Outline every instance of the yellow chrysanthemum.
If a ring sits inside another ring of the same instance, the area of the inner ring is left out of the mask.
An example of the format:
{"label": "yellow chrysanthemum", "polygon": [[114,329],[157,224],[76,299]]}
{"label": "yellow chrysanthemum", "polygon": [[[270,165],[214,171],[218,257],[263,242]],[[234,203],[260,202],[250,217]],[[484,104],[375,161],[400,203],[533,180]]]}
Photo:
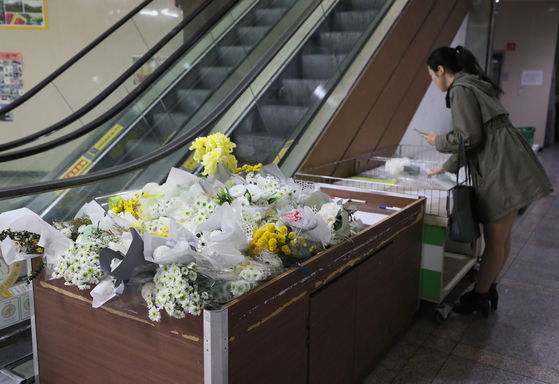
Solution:
{"label": "yellow chrysanthemum", "polygon": [[281,248],[282,252],[286,253],[287,255],[289,251],[290,254],[290,249],[288,245],[283,245]]}
{"label": "yellow chrysanthemum", "polygon": [[275,231],[275,225],[270,223],[270,225],[269,223],[266,227],[266,231],[271,232]]}
{"label": "yellow chrysanthemum", "polygon": [[277,239],[280,244],[282,244],[286,242],[286,237],[283,235],[279,235]]}
{"label": "yellow chrysanthemum", "polygon": [[279,231],[280,233],[280,234],[284,235],[288,232],[288,228],[286,226],[282,226]]}
{"label": "yellow chrysanthemum", "polygon": [[296,235],[295,236],[295,232],[290,232],[288,236],[289,238],[289,239],[293,240],[294,239]]}
{"label": "yellow chrysanthemum", "polygon": [[277,244],[277,240],[273,238],[268,241],[268,245],[271,247],[275,247]]}

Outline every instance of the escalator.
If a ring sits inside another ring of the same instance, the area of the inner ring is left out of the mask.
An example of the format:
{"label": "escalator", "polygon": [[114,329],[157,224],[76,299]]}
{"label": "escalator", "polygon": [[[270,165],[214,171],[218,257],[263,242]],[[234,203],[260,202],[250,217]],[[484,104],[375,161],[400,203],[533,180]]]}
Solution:
{"label": "escalator", "polygon": [[[2,210],[25,206],[39,213],[47,220],[69,218],[84,204],[96,196],[111,195],[122,191],[138,189],[148,182],[162,182],[172,166],[197,172],[188,148],[195,137],[213,132],[224,132],[238,145],[235,154],[240,163],[277,162],[289,177],[301,164],[313,146],[324,134],[329,122],[343,103],[344,97],[357,82],[364,67],[375,55],[386,36],[409,9],[418,6],[418,1],[394,0],[360,0],[318,1],[265,0],[239,2],[193,45],[161,66],[155,80],[117,116],[98,127],[89,142],[71,151],[65,151],[65,144],[35,156],[40,160],[49,152],[66,159],[48,175],[49,180],[61,179],[56,181],[12,186],[0,190]],[[421,20],[428,28],[430,13],[437,14],[443,2],[432,0]],[[463,1],[444,2],[450,13]]]}

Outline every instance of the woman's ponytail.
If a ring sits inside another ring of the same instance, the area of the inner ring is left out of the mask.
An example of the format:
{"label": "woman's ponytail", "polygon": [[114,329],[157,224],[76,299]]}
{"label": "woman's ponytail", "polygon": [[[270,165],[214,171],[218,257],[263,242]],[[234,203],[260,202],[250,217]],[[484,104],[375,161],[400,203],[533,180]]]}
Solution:
{"label": "woman's ponytail", "polygon": [[466,72],[470,74],[479,76],[481,80],[488,82],[493,86],[497,94],[502,94],[503,90],[499,87],[497,83],[490,78],[483,70],[479,64],[476,58],[470,50],[462,46],[458,46],[455,48],[445,47],[441,47],[432,52],[427,61],[428,66],[435,72],[438,70],[438,66],[444,66],[442,67],[454,73],[462,71]]}

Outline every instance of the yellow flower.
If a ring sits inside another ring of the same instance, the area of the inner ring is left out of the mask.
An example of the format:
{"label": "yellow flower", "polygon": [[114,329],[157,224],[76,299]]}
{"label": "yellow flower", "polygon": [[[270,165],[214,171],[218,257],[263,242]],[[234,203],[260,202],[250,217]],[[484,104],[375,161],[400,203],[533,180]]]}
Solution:
{"label": "yellow flower", "polygon": [[39,247],[37,247],[37,252],[42,253],[44,251],[43,248]]}
{"label": "yellow flower", "polygon": [[295,237],[295,232],[290,232],[288,236],[289,238],[289,239],[293,240]]}
{"label": "yellow flower", "polygon": [[266,227],[266,231],[271,232],[275,231],[275,225],[270,223],[270,225],[269,223]]}
{"label": "yellow flower", "polygon": [[271,246],[270,245],[269,250],[273,252],[276,251],[277,247],[274,245],[275,246]]}
{"label": "yellow flower", "polygon": [[283,235],[279,235],[278,238],[278,242],[282,244],[285,243],[286,239],[287,238]]}
{"label": "yellow flower", "polygon": [[286,255],[289,251],[290,253],[290,249],[289,246],[285,245],[284,244],[281,248],[282,252],[286,253]]}
{"label": "yellow flower", "polygon": [[279,231],[280,233],[280,234],[284,235],[288,232],[288,228],[286,226],[282,226]]}
{"label": "yellow flower", "polygon": [[273,238],[268,241],[268,245],[271,247],[273,246],[274,248],[277,244],[277,240]]}

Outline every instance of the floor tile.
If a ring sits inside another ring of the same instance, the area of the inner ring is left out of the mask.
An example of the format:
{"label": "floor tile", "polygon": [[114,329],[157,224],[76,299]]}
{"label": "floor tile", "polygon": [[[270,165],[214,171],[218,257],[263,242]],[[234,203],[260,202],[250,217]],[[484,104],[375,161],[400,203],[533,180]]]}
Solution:
{"label": "floor tile", "polygon": [[381,361],[379,364],[391,369],[395,369],[398,371],[406,365],[406,364],[419,348],[418,344],[411,343],[405,340],[401,339],[387,354]]}
{"label": "floor tile", "polygon": [[491,315],[488,319],[476,318],[462,338],[461,343],[485,350],[558,370],[559,364],[559,328],[545,325],[515,317],[508,314],[502,314],[500,308],[497,313]]}
{"label": "floor tile", "polygon": [[469,360],[454,356],[450,356],[432,383],[437,384],[457,383],[466,384],[481,383],[490,384],[497,383],[501,384],[505,383],[510,384],[537,384],[542,382],[513,373],[492,367]]}
{"label": "floor tile", "polygon": [[534,215],[525,213],[522,218],[521,224],[513,228],[512,235],[515,239],[523,239],[527,240],[531,236],[543,219],[542,215]]}
{"label": "floor tile", "polygon": [[529,240],[521,249],[518,255],[518,259],[520,260],[537,262],[546,265],[550,267],[559,267],[559,247],[549,246],[551,245],[545,245],[548,243],[541,243],[533,240]]}
{"label": "floor tile", "polygon": [[450,354],[444,353],[427,347],[422,346],[417,351],[392,382],[396,384],[411,383],[431,383],[445,362],[449,355]]}
{"label": "floor tile", "polygon": [[453,312],[449,321],[445,323],[441,324],[434,330],[432,334],[439,337],[448,339],[452,341],[458,342],[463,336],[467,330],[473,320],[474,315],[465,316],[457,314]]}
{"label": "floor tile", "polygon": [[532,284],[552,287],[559,288],[559,268],[551,264],[535,261],[525,260],[518,258],[520,259],[515,260],[506,272],[506,278]]}
{"label": "floor tile", "polygon": [[391,383],[393,379],[397,376],[400,370],[386,365],[380,362],[363,382],[362,384],[387,384]]}
{"label": "floor tile", "polygon": [[[530,211],[531,214],[539,215],[543,216],[549,213],[555,214],[559,215],[559,206],[557,203],[558,200],[556,196],[548,196],[538,201],[533,204],[534,206]],[[554,210],[557,213],[553,213]]]}
{"label": "floor tile", "polygon": [[538,225],[531,235],[530,240],[539,241],[537,242],[545,243],[556,246],[559,246],[559,236],[556,234],[559,234],[559,220],[544,217]]}
{"label": "floor tile", "polygon": [[433,335],[431,335],[424,341],[423,346],[440,351],[446,353],[450,354],[453,350],[457,344],[457,342],[448,339]]}
{"label": "floor tile", "polygon": [[459,343],[453,352],[454,356],[471,360],[476,362],[514,373],[536,380],[548,383],[559,383],[559,371],[539,365],[534,364],[507,356],[476,348]]}

